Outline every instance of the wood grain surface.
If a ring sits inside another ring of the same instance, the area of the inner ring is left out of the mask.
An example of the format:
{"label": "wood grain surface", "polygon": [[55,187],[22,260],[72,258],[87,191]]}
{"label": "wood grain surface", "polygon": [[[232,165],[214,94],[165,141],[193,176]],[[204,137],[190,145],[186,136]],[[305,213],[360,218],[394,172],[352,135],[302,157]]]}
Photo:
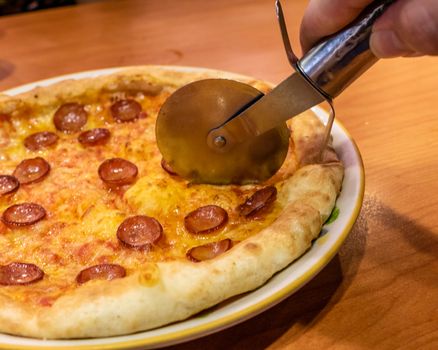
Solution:
{"label": "wood grain surface", "polygon": [[[316,278],[294,295],[275,307],[237,326],[203,338],[175,346],[174,350],[197,349],[438,349],[438,64],[438,57],[382,60],[343,93],[336,101],[338,117],[354,137],[362,153],[366,172],[366,195],[360,216],[349,237],[336,257]],[[84,5],[0,18],[0,90],[36,80],[72,72],[116,66],[143,64],[164,64],[209,67],[242,73],[277,83],[291,72],[284,53],[275,17],[273,0],[222,0],[218,1],[188,0],[175,1],[167,0],[111,0]],[[300,22],[307,0],[284,0],[285,15],[296,47]]]}

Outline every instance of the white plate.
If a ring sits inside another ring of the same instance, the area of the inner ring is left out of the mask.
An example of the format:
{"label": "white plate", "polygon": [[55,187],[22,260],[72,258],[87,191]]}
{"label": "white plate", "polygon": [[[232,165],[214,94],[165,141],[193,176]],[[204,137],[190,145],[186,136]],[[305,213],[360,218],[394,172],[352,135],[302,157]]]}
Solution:
{"label": "white plate", "polygon": [[[105,338],[70,340],[41,340],[0,334],[0,349],[7,349],[141,349],[161,347],[201,337],[226,328],[250,318],[275,305],[298,290],[320,271],[334,256],[350,231],[360,211],[364,192],[364,169],[359,151],[355,143],[344,127],[336,120],[332,132],[335,150],[345,165],[345,175],[342,186],[342,191],[335,205],[339,208],[339,215],[335,221],[324,226],[322,234],[314,243],[307,253],[283,270],[275,275],[264,285],[256,290],[226,302],[208,312],[204,312],[187,320],[147,331],[129,335]],[[18,94],[32,89],[38,86],[46,86],[65,79],[76,79],[94,77],[109,74],[128,67],[83,72],[61,76],[21,86],[4,92],[10,95]],[[211,71],[206,69],[185,67],[168,67],[162,66],[155,68],[187,71],[194,72]],[[325,123],[327,119],[327,112],[316,106],[313,110]],[[242,76],[230,73],[220,72],[221,76],[231,78],[242,78]]]}

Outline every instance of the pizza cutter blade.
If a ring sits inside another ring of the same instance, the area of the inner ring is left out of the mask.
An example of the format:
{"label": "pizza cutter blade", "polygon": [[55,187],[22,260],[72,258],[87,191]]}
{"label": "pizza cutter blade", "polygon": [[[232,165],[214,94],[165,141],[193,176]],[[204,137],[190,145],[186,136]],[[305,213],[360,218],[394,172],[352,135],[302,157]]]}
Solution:
{"label": "pizza cutter blade", "polygon": [[289,130],[284,122],[258,136],[234,142],[217,137],[208,145],[209,135],[211,130],[223,124],[233,116],[263,97],[263,93],[251,86],[237,81],[222,79],[206,79],[189,84],[179,89],[168,98],[160,110],[156,125],[156,134],[158,146],[165,160],[177,174],[194,182],[218,184],[242,184],[262,181],[273,175],[281,166],[287,154],[289,142]]}
{"label": "pizza cutter blade", "polygon": [[266,180],[280,168],[288,152],[289,134],[285,121],[325,100],[331,105],[332,111],[326,130],[325,138],[327,142],[334,115],[332,100],[378,60],[370,50],[369,41],[373,24],[396,0],[376,0],[365,9],[354,22],[337,33],[322,40],[300,59],[292,52],[280,2],[276,1],[277,14],[285,47],[289,60],[296,72],[282,82],[265,96],[255,88],[240,82],[222,79],[210,79],[194,82],[179,89],[167,99],[159,113],[156,125],[157,142],[164,159],[176,173],[195,182],[218,184],[236,183],[241,184]]}

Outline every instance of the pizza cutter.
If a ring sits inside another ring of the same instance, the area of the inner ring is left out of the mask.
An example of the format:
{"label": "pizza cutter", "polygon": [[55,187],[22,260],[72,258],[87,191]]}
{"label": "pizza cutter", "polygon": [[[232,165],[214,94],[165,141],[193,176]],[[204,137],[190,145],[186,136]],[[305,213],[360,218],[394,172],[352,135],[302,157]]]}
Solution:
{"label": "pizza cutter", "polygon": [[[227,184],[243,184],[264,181],[276,173],[281,166],[287,154],[289,141],[289,132],[285,121],[326,100],[332,108],[331,115],[334,116],[332,100],[377,61],[369,47],[369,40],[373,23],[396,0],[383,0],[375,1],[350,25],[334,35],[324,39],[315,46],[302,58],[298,59],[291,47],[280,2],[276,1],[277,14],[284,44],[288,58],[295,72],[266,95],[249,85],[237,81],[224,79],[207,79],[194,82],[180,88],[167,99],[159,112],[156,125],[156,134],[158,146],[165,161],[177,174],[196,183]],[[331,125],[329,121],[326,135],[329,136]]]}

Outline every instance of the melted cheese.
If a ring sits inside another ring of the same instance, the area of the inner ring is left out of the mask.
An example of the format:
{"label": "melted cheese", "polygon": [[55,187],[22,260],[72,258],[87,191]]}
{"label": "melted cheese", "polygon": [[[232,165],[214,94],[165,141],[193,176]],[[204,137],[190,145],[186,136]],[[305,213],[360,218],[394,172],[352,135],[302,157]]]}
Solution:
{"label": "melted cheese", "polygon": [[[76,135],[67,135],[57,132],[60,138],[55,148],[37,152],[28,151],[23,144],[24,137],[39,131],[56,131],[52,121],[55,108],[36,111],[30,115],[0,119],[0,174],[11,174],[21,160],[38,156],[45,158],[51,165],[50,175],[41,182],[22,186],[14,196],[0,198],[0,213],[15,203],[35,202],[43,206],[48,213],[47,218],[29,227],[9,229],[0,222],[0,266],[16,261],[37,264],[46,274],[42,281],[26,286],[0,286],[0,292],[13,298],[49,305],[63,293],[76,287],[75,278],[81,270],[92,265],[104,263],[116,263],[125,267],[128,273],[140,268],[147,268],[149,263],[174,259],[185,259],[185,254],[191,247],[226,238],[239,242],[258,232],[273,221],[281,209],[279,202],[263,220],[247,220],[239,216],[235,208],[255,191],[255,186],[238,187],[232,186],[189,185],[185,180],[170,175],[160,167],[161,156],[155,142],[154,126],[159,107],[166,97],[164,93],[158,96],[138,99],[146,113],[146,117],[131,123],[114,123],[109,114],[110,98],[102,98],[102,102],[86,106],[90,116],[85,128],[106,127],[111,131],[111,138],[107,145],[85,148],[78,143]],[[151,249],[146,251],[131,249],[122,245],[116,237],[117,228],[124,219],[133,215],[147,215],[155,218],[163,225],[164,237]],[[113,157],[125,158],[136,164],[139,170],[138,178],[135,184],[124,190],[114,191],[108,189],[98,176],[97,169],[104,160]],[[222,207],[229,213],[229,221],[225,228],[208,234],[194,235],[187,232],[184,227],[184,217],[191,211],[211,203]]]}

